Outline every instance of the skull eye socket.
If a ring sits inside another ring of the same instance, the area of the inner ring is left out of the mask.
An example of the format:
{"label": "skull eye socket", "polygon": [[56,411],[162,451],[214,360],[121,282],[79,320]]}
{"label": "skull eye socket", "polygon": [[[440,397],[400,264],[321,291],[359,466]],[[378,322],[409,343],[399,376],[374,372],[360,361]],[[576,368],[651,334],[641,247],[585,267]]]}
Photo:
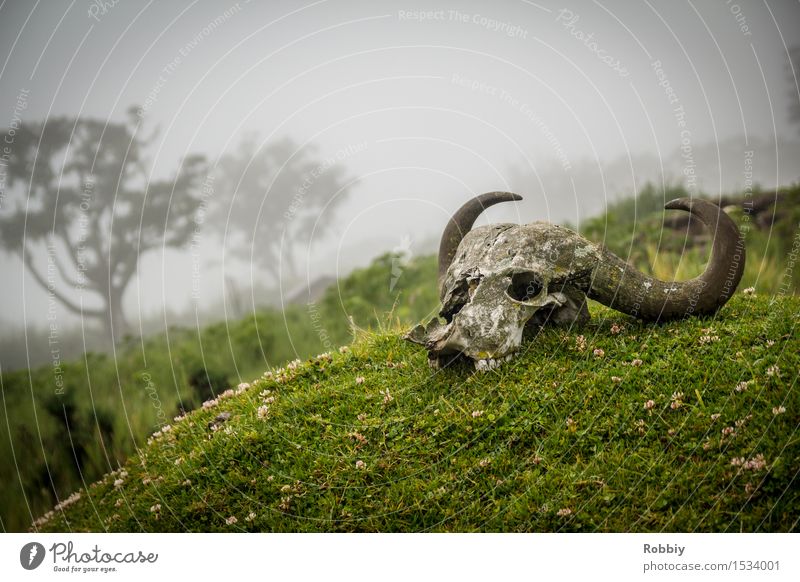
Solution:
{"label": "skull eye socket", "polygon": [[524,302],[532,300],[538,296],[543,291],[543,286],[541,282],[538,278],[535,273],[529,272],[512,273],[511,282],[507,291],[508,296],[515,301]]}

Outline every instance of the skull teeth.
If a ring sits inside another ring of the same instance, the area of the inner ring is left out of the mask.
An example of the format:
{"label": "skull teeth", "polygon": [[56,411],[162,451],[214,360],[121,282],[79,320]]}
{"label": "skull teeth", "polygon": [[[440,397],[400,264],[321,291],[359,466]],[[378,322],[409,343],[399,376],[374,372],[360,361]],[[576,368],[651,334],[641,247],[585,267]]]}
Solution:
{"label": "skull teeth", "polygon": [[494,369],[500,366],[502,362],[511,360],[513,357],[513,353],[506,356],[499,358],[494,358],[482,359],[475,361],[475,366],[476,370],[484,372]]}

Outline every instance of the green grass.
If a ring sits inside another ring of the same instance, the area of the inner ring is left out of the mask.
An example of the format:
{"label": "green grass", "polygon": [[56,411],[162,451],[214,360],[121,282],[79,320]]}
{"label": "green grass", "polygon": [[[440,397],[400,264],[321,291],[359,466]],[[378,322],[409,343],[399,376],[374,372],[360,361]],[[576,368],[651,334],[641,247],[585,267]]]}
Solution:
{"label": "green grass", "polygon": [[[203,400],[272,366],[315,354],[353,340],[350,318],[357,327],[374,328],[389,310],[406,323],[429,317],[437,306],[435,257],[426,256],[407,261],[384,254],[367,267],[355,271],[332,287],[316,305],[289,305],[285,311],[264,309],[239,320],[221,322],[198,329],[171,328],[165,333],[141,339],[132,338],[115,346],[113,354],[90,353],[80,358],[61,362],[58,371],[49,365],[0,374],[0,482],[4,487],[0,500],[0,531],[25,531],[33,519],[87,481],[93,481],[125,461],[159,425],[172,419],[180,410],[198,407]],[[64,345],[70,338],[60,338]]]}
{"label": "green grass", "polygon": [[[800,349],[797,331],[800,299],[743,296],[740,292],[715,318],[696,318],[660,326],[644,324],[593,304],[593,322],[579,330],[547,329],[526,345],[519,358],[490,373],[475,373],[465,367],[431,373],[423,350],[401,340],[396,332],[365,334],[346,352],[314,358],[261,379],[210,408],[192,412],[131,457],[122,469],[81,490],[79,499],[54,512],[38,529],[48,531],[783,531],[797,530],[800,513],[800,395],[797,389]],[[231,417],[214,431],[208,425],[223,411]],[[269,406],[267,417],[259,418],[259,406]],[[617,334],[610,330],[615,322],[624,328]]]}

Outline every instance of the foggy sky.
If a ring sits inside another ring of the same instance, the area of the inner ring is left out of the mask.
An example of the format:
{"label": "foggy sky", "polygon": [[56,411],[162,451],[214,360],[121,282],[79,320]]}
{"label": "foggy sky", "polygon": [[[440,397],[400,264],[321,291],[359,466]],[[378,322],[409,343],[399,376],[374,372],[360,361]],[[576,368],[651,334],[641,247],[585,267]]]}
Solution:
{"label": "foggy sky", "polygon": [[[336,158],[359,183],[335,218],[335,236],[306,242],[301,250],[309,273],[342,273],[387,249],[410,246],[411,252],[429,252],[451,212],[470,196],[484,191],[514,189],[527,198],[523,204],[490,211],[484,219],[579,221],[600,211],[608,200],[637,191],[647,179],[686,179],[689,163],[696,174],[689,186],[715,195],[742,186],[745,150],[757,149],[752,171],[765,187],[798,179],[798,128],[788,122],[787,48],[799,43],[800,2],[792,1],[756,3],[656,1],[632,2],[364,2],[325,0],[314,2],[77,2],[3,2],[0,15],[0,126],[8,127],[16,113],[26,122],[59,115],[84,116],[121,121],[132,104],[141,107],[145,126],[162,130],[151,152],[154,177],[169,174],[185,154],[200,152],[213,162],[252,130],[267,142],[287,135],[301,145],[315,143],[320,156]],[[191,306],[191,263],[186,252],[171,251],[146,255],[125,300],[132,317]],[[18,258],[0,252],[0,322],[44,324],[46,293],[24,272]],[[211,235],[204,238],[201,305],[209,306],[219,298],[225,273],[246,287],[260,275],[230,259]],[[25,194],[8,190],[0,202],[1,214]],[[693,159],[681,158],[679,148],[688,143]]]}

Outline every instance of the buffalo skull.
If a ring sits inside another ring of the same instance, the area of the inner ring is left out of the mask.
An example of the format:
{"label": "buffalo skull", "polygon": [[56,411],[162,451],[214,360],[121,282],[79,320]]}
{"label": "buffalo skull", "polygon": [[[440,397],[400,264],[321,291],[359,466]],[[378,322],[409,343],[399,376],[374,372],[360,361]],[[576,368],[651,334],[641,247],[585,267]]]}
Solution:
{"label": "buffalo skull", "polygon": [[471,228],[483,210],[499,202],[521,200],[520,195],[504,192],[490,192],[470,200],[455,213],[444,230],[439,249],[439,288],[442,307],[439,316],[428,324],[415,327],[404,337],[427,348],[431,366],[438,367],[463,356],[471,359],[479,370],[491,369],[512,356],[519,347],[525,332],[534,332],[547,323],[566,325],[585,323],[590,317],[586,303],[588,297],[614,309],[646,321],[666,321],[694,315],[712,314],[725,304],[734,292],[742,276],[745,260],[743,239],[732,220],[716,205],[706,200],[684,198],[671,201],[664,208],[688,211],[712,231],[713,240],[710,260],[704,274],[685,282],[665,282],[645,275],[606,249],[561,226],[539,221],[527,225],[499,224]]}

